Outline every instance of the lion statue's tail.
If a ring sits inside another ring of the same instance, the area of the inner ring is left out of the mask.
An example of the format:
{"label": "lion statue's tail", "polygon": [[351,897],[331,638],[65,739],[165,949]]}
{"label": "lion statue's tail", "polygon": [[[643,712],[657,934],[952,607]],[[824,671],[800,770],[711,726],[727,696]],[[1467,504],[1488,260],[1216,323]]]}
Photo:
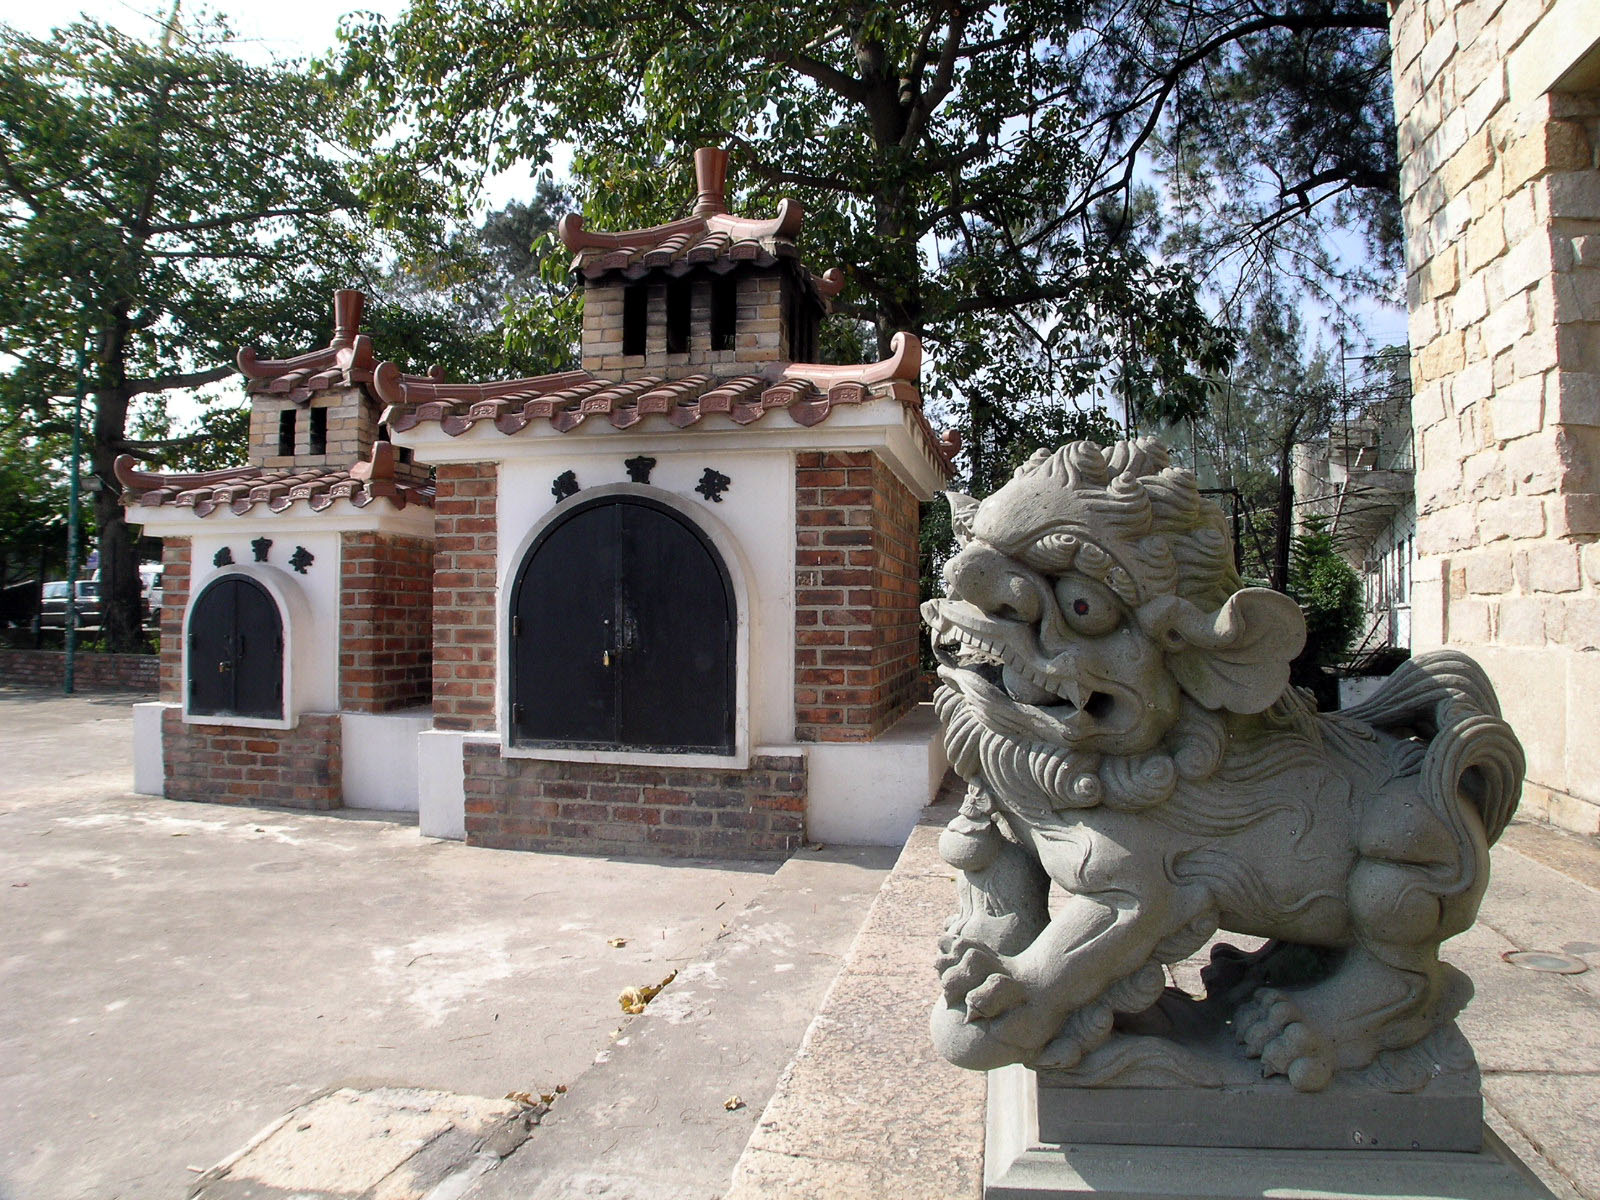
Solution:
{"label": "lion statue's tail", "polygon": [[1425,798],[1463,844],[1470,839],[1460,808],[1461,799],[1469,802],[1479,815],[1489,844],[1493,845],[1509,823],[1520,797],[1525,767],[1525,752],[1501,714],[1494,690],[1482,668],[1469,657],[1447,649],[1420,654],[1402,665],[1372,698],[1339,714],[1398,735],[1414,735],[1427,745],[1420,768]]}

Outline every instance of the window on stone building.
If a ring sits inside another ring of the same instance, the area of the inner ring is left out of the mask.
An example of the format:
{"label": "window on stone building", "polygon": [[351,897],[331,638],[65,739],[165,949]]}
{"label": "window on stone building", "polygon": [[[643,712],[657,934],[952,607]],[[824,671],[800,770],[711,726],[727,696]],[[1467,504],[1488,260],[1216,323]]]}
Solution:
{"label": "window on stone building", "polygon": [[296,411],[292,408],[280,412],[278,428],[278,447],[277,451],[280,456],[293,456],[295,452]]}
{"label": "window on stone building", "polygon": [[641,282],[625,285],[623,292],[623,354],[628,355],[642,355],[646,353],[648,321],[648,285]]}
{"label": "window on stone building", "polygon": [[674,278],[667,282],[665,292],[666,318],[666,352],[675,354],[687,353],[690,347],[691,318],[692,314],[692,283],[686,278]]}
{"label": "window on stone building", "polygon": [[327,454],[328,408],[314,408],[309,411],[309,446],[308,453],[315,455]]}
{"label": "window on stone building", "polygon": [[738,278],[730,274],[713,278],[711,285],[711,350],[716,351],[734,350],[736,343],[738,304]]}
{"label": "window on stone building", "polygon": [[726,566],[708,539],[687,517],[646,498],[610,496],[574,506],[535,540],[517,575],[511,603],[512,738],[515,743],[541,746],[727,754],[734,748],[736,603]]}

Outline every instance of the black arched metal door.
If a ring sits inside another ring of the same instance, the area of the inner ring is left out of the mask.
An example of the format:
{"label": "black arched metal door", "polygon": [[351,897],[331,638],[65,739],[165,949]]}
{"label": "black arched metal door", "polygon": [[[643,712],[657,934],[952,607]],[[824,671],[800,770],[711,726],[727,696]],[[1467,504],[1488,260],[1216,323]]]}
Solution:
{"label": "black arched metal door", "polygon": [[283,644],[281,620],[275,602],[262,586],[246,577],[230,574],[208,585],[196,600],[189,621],[188,674],[189,712],[194,715],[224,715],[274,719],[282,718]]}
{"label": "black arched metal door", "polygon": [[702,532],[669,508],[641,497],[610,497],[577,505],[541,535],[522,565],[512,596],[512,724],[514,741],[545,745],[731,754],[734,741],[736,607],[725,564]]}

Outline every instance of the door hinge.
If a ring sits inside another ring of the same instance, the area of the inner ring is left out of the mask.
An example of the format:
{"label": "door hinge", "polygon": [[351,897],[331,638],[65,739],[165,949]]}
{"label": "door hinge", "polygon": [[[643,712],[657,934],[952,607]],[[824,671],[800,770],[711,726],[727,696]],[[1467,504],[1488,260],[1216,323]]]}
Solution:
{"label": "door hinge", "polygon": [[511,632],[513,637],[521,637],[521,620],[520,615],[514,614],[511,621]]}
{"label": "door hinge", "polygon": [[519,726],[523,723],[524,717],[524,710],[523,705],[515,702],[512,706],[512,717],[514,726]]}

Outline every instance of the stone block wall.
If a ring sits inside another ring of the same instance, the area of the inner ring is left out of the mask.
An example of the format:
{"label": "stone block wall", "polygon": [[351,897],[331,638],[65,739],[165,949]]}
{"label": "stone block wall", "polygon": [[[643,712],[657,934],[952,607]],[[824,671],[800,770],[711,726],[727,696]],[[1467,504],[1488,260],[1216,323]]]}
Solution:
{"label": "stone block wall", "polygon": [[[1417,568],[1413,590],[1413,638],[1417,650],[1447,643],[1473,653],[1491,671],[1507,715],[1529,751],[1528,809],[1600,829],[1600,763],[1587,746],[1600,712],[1600,401],[1600,91],[1518,90],[1533,58],[1549,54],[1548,23],[1570,0],[1401,0],[1393,9],[1395,84],[1406,230],[1417,462]],[[1576,56],[1584,46],[1556,47]]]}
{"label": "stone block wall", "polygon": [[582,359],[584,369],[607,378],[627,379],[646,374],[671,378],[700,373],[719,375],[748,373],[765,363],[787,360],[788,352],[783,293],[788,283],[780,273],[740,274],[737,280],[737,322],[732,350],[712,351],[711,325],[712,283],[710,277],[696,278],[689,284],[691,301],[688,352],[667,354],[667,283],[658,279],[643,283],[648,295],[645,355],[624,355],[624,283],[587,284],[584,297]]}
{"label": "stone block wall", "polygon": [[451,730],[488,730],[494,728],[496,655],[495,576],[498,470],[494,463],[441,464],[436,472],[435,536],[433,560],[432,695],[435,728]]}
{"label": "stone block wall", "polygon": [[571,762],[501,756],[498,745],[469,741],[465,748],[465,839],[472,845],[508,849],[725,858],[785,858],[802,844],[807,775],[804,757],[756,756],[747,771]]}
{"label": "stone block wall", "polygon": [[162,557],[163,598],[159,639],[159,694],[161,701],[183,704],[185,684],[182,674],[183,662],[183,623],[189,600],[191,573],[191,539],[184,537],[168,537],[163,540]]}
{"label": "stone block wall", "polygon": [[[78,652],[74,665],[75,687],[80,690],[123,690],[135,692],[156,692],[159,685],[159,657],[147,654],[107,654]],[[63,683],[65,671],[65,653],[61,651],[21,649],[0,649],[0,682],[10,686],[59,688]]]}
{"label": "stone block wall", "polygon": [[919,699],[918,541],[919,513],[916,499],[877,455],[869,451],[801,453],[796,462],[796,739],[802,741],[868,741],[878,736]]}
{"label": "stone block wall", "polygon": [[342,806],[342,748],[339,714],[303,714],[294,729],[282,730],[220,725],[185,724],[180,709],[172,708],[163,713],[164,795],[170,799],[232,804],[255,804],[325,811]]}
{"label": "stone block wall", "polygon": [[433,543],[426,539],[364,531],[341,535],[340,594],[340,707],[355,712],[383,712],[430,703],[432,689]]}

